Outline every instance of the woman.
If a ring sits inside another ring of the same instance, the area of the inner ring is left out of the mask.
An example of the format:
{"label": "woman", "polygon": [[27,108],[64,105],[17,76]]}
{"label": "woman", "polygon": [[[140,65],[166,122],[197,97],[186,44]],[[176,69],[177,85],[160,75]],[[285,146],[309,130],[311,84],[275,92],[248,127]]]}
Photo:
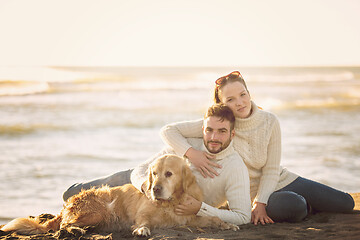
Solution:
{"label": "woman", "polygon": [[[216,84],[214,92],[214,103],[224,103],[232,109],[236,118],[235,129],[234,147],[243,159],[249,171],[251,198],[253,202],[252,221],[255,225],[284,221],[297,222],[305,218],[310,208],[316,211],[339,212],[351,212],[354,206],[354,201],[350,195],[313,181],[301,177],[280,166],[281,150],[281,135],[279,122],[275,115],[258,108],[251,98],[244,79],[237,70],[216,80]],[[202,136],[202,120],[166,125],[161,131],[163,141],[173,148],[178,155],[187,157],[197,168],[204,177],[217,175],[215,168],[220,166],[210,161],[212,156],[204,152],[193,149],[185,138]]]}

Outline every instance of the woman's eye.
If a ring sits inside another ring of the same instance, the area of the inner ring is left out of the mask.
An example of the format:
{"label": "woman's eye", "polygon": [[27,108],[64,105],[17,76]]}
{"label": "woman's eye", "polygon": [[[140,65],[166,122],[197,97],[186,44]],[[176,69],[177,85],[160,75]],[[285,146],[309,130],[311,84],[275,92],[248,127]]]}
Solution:
{"label": "woman's eye", "polygon": [[165,174],[165,177],[169,177],[172,176],[172,172],[167,171]]}

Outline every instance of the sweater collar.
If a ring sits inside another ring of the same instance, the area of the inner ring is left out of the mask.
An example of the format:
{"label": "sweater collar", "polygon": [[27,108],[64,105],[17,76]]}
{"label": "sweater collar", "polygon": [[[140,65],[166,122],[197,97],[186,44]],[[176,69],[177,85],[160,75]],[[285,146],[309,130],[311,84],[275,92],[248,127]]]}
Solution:
{"label": "sweater collar", "polygon": [[222,160],[230,155],[234,153],[235,149],[234,151],[233,145],[233,141],[231,141],[228,147],[220,152],[216,154],[210,153],[204,144],[204,143],[202,144],[201,149],[202,150],[214,156],[216,157],[212,160],[214,161],[218,161]]}
{"label": "sweater collar", "polygon": [[249,130],[257,126],[262,117],[260,113],[261,111],[256,104],[252,101],[251,102],[251,107],[252,111],[249,117],[245,118],[236,118],[235,124],[235,128],[239,130]]}

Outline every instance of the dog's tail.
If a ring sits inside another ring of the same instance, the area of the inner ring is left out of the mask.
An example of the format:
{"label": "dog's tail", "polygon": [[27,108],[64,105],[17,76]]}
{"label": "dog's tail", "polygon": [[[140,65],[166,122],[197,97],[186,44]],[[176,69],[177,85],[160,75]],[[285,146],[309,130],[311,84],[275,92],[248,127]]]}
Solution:
{"label": "dog's tail", "polygon": [[52,230],[56,231],[60,228],[61,216],[58,216],[42,224],[39,223],[39,219],[35,218],[17,218],[11,221],[2,227],[0,230],[7,232],[13,231],[21,234],[30,235],[36,234],[45,233],[50,230]]}

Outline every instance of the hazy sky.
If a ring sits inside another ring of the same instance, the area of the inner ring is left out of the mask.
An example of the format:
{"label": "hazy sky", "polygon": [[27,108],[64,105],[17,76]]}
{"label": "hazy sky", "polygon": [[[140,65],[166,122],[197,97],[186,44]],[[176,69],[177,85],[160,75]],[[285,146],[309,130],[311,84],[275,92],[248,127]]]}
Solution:
{"label": "hazy sky", "polygon": [[0,0],[0,65],[63,65],[130,66],[134,65],[151,66],[177,65],[186,66],[208,66],[311,65],[360,65],[360,1],[356,0],[199,0],[101,0],[97,1],[91,0]]}

